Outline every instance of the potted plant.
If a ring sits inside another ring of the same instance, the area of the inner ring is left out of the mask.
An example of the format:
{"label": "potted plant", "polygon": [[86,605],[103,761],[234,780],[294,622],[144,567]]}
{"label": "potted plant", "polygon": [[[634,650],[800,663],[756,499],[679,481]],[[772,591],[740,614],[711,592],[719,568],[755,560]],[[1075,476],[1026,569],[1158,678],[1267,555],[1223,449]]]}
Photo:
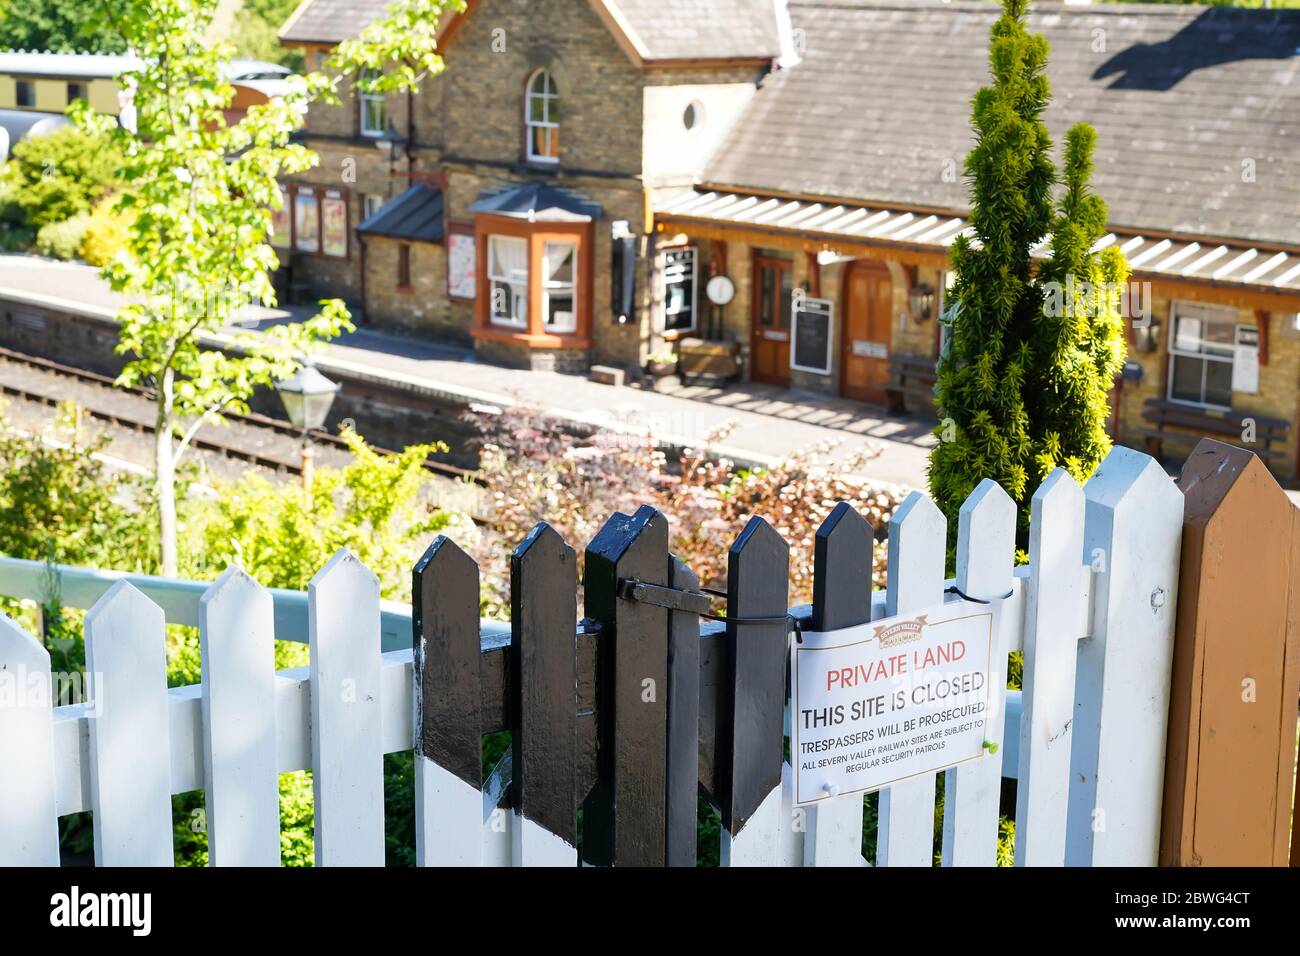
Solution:
{"label": "potted plant", "polygon": [[653,352],[648,356],[646,368],[647,374],[655,378],[662,378],[672,374],[676,369],[677,359],[676,354],[667,348]]}

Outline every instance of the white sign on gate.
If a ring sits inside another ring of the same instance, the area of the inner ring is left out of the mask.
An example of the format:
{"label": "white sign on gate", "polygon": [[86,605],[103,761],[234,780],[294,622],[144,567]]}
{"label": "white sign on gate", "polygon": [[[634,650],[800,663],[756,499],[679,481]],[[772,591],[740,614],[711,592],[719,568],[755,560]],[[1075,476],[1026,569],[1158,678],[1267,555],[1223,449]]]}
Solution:
{"label": "white sign on gate", "polygon": [[797,763],[795,803],[804,806],[839,795],[875,790],[916,775],[938,771],[983,756],[991,703],[989,682],[991,651],[997,634],[999,602],[988,604],[961,600],[948,602],[925,611],[828,632],[805,632],[792,647],[792,757]]}

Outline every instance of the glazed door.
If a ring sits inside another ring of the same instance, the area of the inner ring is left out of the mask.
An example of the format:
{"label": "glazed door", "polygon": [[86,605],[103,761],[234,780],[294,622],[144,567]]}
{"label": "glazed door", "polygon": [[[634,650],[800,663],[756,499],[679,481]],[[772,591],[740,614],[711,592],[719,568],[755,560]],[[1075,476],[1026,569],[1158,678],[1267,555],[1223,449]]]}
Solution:
{"label": "glazed door", "polygon": [[883,264],[870,261],[859,261],[852,264],[846,275],[845,304],[843,311],[843,333],[841,337],[841,394],[845,397],[881,405],[888,404],[884,388],[888,378],[891,337],[892,284],[889,272]]}
{"label": "glazed door", "polygon": [[753,308],[751,350],[751,376],[754,381],[783,386],[790,384],[790,343],[793,282],[790,261],[755,255],[753,275]]}

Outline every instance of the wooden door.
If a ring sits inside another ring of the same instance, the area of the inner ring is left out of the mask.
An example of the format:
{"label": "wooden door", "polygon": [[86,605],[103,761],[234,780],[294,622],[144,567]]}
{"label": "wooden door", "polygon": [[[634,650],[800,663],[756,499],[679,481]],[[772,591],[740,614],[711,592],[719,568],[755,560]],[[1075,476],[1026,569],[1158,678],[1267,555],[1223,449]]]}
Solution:
{"label": "wooden door", "polygon": [[756,255],[753,264],[753,307],[751,349],[751,376],[754,381],[783,386],[789,385],[790,364],[791,305],[793,288],[792,265],[790,261]]}
{"label": "wooden door", "polygon": [[888,404],[884,388],[888,380],[891,339],[892,283],[889,271],[882,263],[866,260],[854,261],[846,273],[841,342],[841,394],[846,397],[881,405]]}

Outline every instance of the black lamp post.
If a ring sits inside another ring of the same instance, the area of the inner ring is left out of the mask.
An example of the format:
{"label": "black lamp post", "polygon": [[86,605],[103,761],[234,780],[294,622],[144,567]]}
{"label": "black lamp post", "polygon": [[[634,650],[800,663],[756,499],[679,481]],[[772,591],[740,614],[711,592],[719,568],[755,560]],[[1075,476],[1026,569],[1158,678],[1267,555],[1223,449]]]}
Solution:
{"label": "black lamp post", "polygon": [[388,160],[390,178],[394,173],[394,169],[396,162],[402,159],[408,140],[397,132],[391,119],[389,119],[385,130],[375,141],[376,146]]}
{"label": "black lamp post", "polygon": [[304,364],[290,378],[277,383],[276,388],[291,422],[301,433],[302,482],[305,491],[310,488],[315,452],[309,442],[309,431],[323,426],[339,388],[338,384],[328,379],[311,364]]}

